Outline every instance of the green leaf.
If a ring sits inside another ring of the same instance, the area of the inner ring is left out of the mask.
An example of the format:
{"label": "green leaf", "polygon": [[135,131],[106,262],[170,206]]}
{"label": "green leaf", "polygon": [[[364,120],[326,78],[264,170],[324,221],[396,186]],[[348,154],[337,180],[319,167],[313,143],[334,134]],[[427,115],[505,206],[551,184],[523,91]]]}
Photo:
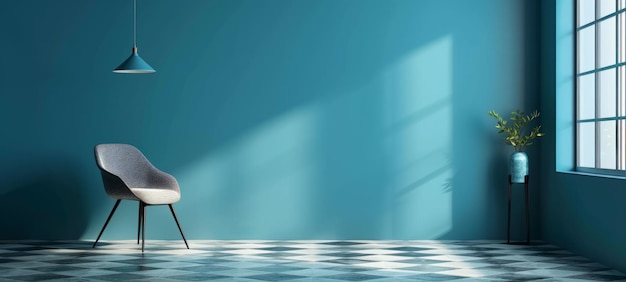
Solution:
{"label": "green leaf", "polygon": [[487,111],[489,115],[496,119],[497,122],[496,127],[498,134],[502,133],[506,133],[505,140],[506,144],[514,146],[517,151],[522,151],[525,147],[533,144],[532,140],[545,135],[541,131],[541,124],[528,131],[526,126],[540,116],[540,113],[536,110],[527,115],[526,113],[518,109],[511,112],[511,115],[507,121],[495,111],[491,110]]}

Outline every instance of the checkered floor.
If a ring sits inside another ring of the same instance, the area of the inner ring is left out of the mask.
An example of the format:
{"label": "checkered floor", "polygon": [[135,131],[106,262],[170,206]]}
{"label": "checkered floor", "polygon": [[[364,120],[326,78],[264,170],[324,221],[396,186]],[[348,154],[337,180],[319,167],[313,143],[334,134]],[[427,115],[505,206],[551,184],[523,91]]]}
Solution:
{"label": "checkered floor", "polygon": [[182,241],[148,240],[144,254],[135,241],[101,241],[95,249],[91,248],[92,241],[0,241],[0,281],[241,281],[476,281],[626,281],[626,275],[553,246],[536,241],[529,245],[510,245],[497,241],[198,241],[189,241],[191,249],[187,250]]}

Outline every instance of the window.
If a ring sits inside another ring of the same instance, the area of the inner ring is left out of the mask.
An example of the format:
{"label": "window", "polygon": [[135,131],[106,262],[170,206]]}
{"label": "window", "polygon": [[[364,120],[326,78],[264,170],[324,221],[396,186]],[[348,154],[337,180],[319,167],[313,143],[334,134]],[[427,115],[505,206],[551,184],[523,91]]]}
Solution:
{"label": "window", "polygon": [[626,165],[626,94],[625,90],[626,78],[625,62],[626,52],[626,20],[625,16],[626,0],[575,0],[576,4],[576,139],[576,166],[578,171],[608,174],[623,175]]}

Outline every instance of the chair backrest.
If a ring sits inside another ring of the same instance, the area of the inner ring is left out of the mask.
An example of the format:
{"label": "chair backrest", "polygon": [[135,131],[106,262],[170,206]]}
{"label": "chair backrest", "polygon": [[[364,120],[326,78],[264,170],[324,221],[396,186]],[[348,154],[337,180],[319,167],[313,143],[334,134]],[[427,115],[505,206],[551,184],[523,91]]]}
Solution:
{"label": "chair backrest", "polygon": [[[103,173],[104,184],[108,194],[112,196],[120,196],[124,198],[133,198],[128,190],[129,187],[145,187],[150,179],[150,175],[157,170],[137,148],[128,144],[98,144],[94,149],[96,161],[98,166]],[[118,177],[123,183],[120,183],[107,174],[111,174]],[[129,194],[128,197],[123,197],[123,194]]]}
{"label": "chair backrest", "polygon": [[118,199],[145,200],[140,198],[130,189],[135,188],[140,188],[175,191],[180,194],[180,189],[177,181],[173,176],[158,169],[151,164],[148,160],[138,149],[131,145],[125,144],[100,144],[95,146],[94,151],[97,165],[101,172],[105,190],[111,197]]}
{"label": "chair backrest", "polygon": [[120,177],[121,178],[126,181],[131,181],[134,179],[139,179],[144,177],[155,168],[143,154],[134,146],[127,144],[100,144],[95,147],[95,154],[97,163],[100,168]]}

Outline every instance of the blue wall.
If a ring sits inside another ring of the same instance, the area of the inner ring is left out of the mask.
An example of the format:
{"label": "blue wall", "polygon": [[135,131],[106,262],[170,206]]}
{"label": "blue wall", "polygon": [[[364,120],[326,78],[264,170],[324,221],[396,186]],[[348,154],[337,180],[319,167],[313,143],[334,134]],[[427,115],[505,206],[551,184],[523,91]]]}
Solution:
{"label": "blue wall", "polygon": [[[505,146],[486,110],[492,109],[505,113],[518,108],[530,111],[538,107],[539,78],[538,1],[464,0],[269,1],[235,0],[138,1],[138,46],[140,55],[158,71],[150,75],[121,75],[110,72],[131,53],[132,42],[132,2],[128,0],[96,1],[92,0],[28,1],[0,1],[0,78],[0,117],[3,133],[0,142],[0,239],[94,238],[114,202],[104,192],[93,158],[92,147],[98,143],[121,142],[137,145],[156,166],[178,177],[184,197],[175,207],[189,239],[504,239],[506,235],[506,163],[512,149]],[[135,223],[137,204],[123,203],[105,233],[104,239],[132,239]],[[179,238],[166,208],[152,207],[147,212],[147,238]],[[538,182],[541,177],[540,144],[529,150],[533,179],[531,223],[534,239],[540,235]],[[523,237],[522,189],[515,189],[514,238]]]}
{"label": "blue wall", "polygon": [[542,161],[544,166],[541,197],[542,201],[542,236],[545,240],[619,270],[626,271],[626,225],[622,222],[626,211],[624,203],[626,192],[623,178],[610,178],[571,173],[574,164],[573,91],[573,5],[571,0],[542,1],[542,20],[541,83],[542,87],[541,104],[545,119],[554,122],[546,123],[545,129],[548,133],[542,143]]}

